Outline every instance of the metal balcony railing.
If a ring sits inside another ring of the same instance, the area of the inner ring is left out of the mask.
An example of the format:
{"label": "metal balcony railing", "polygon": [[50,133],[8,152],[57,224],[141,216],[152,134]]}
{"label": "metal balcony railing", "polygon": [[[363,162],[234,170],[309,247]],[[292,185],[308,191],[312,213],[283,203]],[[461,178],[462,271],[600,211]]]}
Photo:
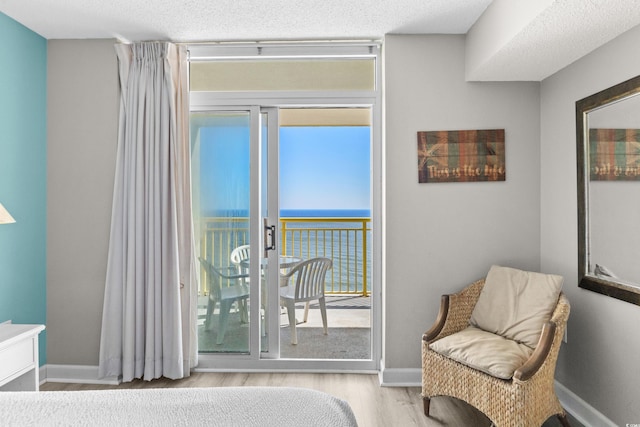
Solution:
{"label": "metal balcony railing", "polygon": [[[325,257],[332,259],[333,267],[326,281],[326,294],[352,294],[365,296],[369,295],[369,288],[371,273],[371,249],[369,243],[371,239],[371,219],[367,217],[351,218],[325,217],[321,218],[280,218],[280,234],[279,251],[282,255],[302,258]],[[248,217],[209,217],[202,220],[200,256],[212,261],[216,265],[225,266],[230,264],[229,255],[234,248],[249,243]],[[202,272],[200,295],[208,294],[206,275]]]}

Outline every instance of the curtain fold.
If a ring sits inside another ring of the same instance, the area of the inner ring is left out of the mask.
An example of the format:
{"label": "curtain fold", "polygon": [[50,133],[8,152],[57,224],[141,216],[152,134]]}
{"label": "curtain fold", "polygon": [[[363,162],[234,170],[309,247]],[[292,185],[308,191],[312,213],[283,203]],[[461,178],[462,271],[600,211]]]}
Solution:
{"label": "curtain fold", "polygon": [[120,83],[120,106],[117,156],[100,350],[99,377],[122,376],[123,382],[138,378],[149,380],[163,376],[174,379],[188,376],[191,368],[197,363],[197,338],[196,329],[197,281],[191,211],[190,170],[189,156],[187,64],[185,48],[164,42],[149,42],[130,45],[116,44]]}

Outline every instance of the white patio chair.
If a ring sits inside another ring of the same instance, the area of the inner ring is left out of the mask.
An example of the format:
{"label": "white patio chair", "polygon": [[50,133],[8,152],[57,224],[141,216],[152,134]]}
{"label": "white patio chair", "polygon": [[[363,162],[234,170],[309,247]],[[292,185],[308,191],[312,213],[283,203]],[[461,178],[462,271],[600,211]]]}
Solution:
{"label": "white patio chair", "polygon": [[[214,267],[209,261],[200,258],[200,262],[206,270],[209,287],[209,296],[205,321],[205,330],[210,330],[214,310],[217,303],[219,305],[218,326],[216,344],[222,344],[227,327],[229,313],[234,302],[237,302],[240,310],[241,322],[245,323],[248,322],[248,313],[246,301],[249,296],[249,287],[242,281],[247,277],[242,274],[238,274],[235,267],[227,267],[223,269]],[[223,283],[226,279],[227,283]]]}
{"label": "white patio chair", "polygon": [[[281,275],[281,283],[280,294],[281,304],[286,307],[291,331],[291,344],[297,344],[297,338],[295,312],[295,303],[300,302],[307,302],[318,299],[320,307],[323,324],[324,334],[328,335],[326,307],[324,292],[325,290],[325,279],[327,271],[332,267],[332,261],[327,258],[314,258],[308,260],[302,261],[295,265],[288,273]],[[307,322],[309,306],[306,303],[303,322]]]}
{"label": "white patio chair", "polygon": [[237,266],[239,273],[246,273],[247,265],[243,265],[243,261],[249,260],[250,254],[250,245],[243,245],[237,247],[233,249],[230,255],[230,261],[233,265]]}

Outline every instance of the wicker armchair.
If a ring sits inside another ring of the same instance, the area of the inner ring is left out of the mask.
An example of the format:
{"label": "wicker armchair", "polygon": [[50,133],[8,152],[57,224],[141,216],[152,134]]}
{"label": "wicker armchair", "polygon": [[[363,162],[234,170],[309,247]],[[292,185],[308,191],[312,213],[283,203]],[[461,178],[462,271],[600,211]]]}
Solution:
{"label": "wicker armchair", "polygon": [[430,344],[444,337],[460,331],[469,326],[470,318],[485,282],[484,278],[472,284],[458,293],[451,295],[443,295],[439,314],[433,327],[423,335],[422,350],[422,393],[425,415],[429,416],[430,398],[437,396],[451,396],[464,401],[481,411],[497,426],[540,426],[551,416],[556,415],[564,427],[569,426],[566,414],[557,397],[554,388],[554,374],[558,353],[569,315],[570,307],[566,297],[561,293],[550,320],[544,325],[537,345],[526,363],[517,369],[510,380],[500,379],[455,361],[430,349]]}

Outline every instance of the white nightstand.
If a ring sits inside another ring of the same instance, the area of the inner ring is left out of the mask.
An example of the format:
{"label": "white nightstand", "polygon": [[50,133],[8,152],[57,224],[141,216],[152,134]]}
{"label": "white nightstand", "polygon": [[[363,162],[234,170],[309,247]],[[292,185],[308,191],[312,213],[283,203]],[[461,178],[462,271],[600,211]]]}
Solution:
{"label": "white nightstand", "polygon": [[39,367],[38,344],[38,334],[45,329],[45,325],[9,324],[0,324],[0,391],[39,391]]}

